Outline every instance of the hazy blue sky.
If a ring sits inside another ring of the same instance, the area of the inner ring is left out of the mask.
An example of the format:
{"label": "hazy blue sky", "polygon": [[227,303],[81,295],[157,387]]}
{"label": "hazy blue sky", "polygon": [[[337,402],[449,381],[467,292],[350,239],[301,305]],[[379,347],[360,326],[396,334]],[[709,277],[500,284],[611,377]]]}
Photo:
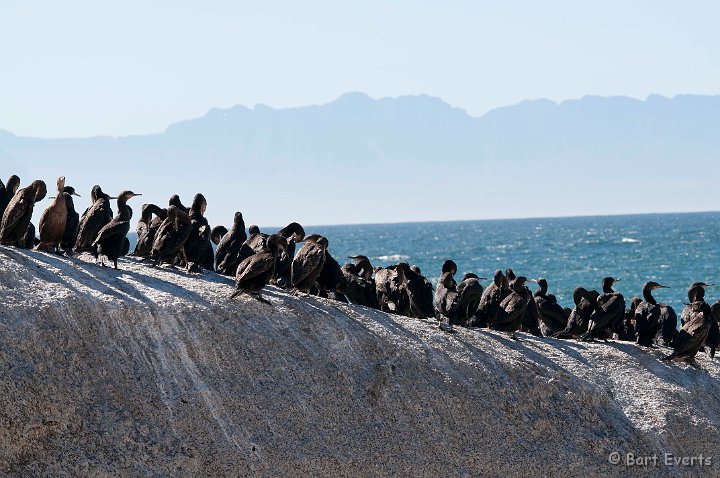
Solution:
{"label": "hazy blue sky", "polygon": [[253,2],[211,0],[19,1],[0,0],[0,127],[19,134],[50,137],[161,132],[169,123],[203,114],[210,108],[263,103],[277,108],[327,102],[348,91],[362,91],[376,97],[423,93],[440,97],[474,115],[527,98],[546,97],[557,100],[590,94],[644,97],[651,93],[670,95],[681,93],[720,94],[720,2],[714,1],[493,1],[377,1],[349,2],[305,0]]}

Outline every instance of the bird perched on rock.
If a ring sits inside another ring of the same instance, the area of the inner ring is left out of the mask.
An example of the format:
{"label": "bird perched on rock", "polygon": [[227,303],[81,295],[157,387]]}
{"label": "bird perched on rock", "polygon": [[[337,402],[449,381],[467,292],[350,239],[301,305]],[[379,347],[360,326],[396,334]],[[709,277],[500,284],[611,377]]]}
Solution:
{"label": "bird perched on rock", "polygon": [[378,267],[374,269],[375,275],[376,294],[381,311],[402,315],[407,308],[408,300],[406,289],[402,287],[404,278],[397,270],[397,265],[393,265],[386,267]]}
{"label": "bird perched on rock", "polygon": [[[33,212],[35,203],[40,201],[45,198],[47,192],[46,185],[42,180],[36,180],[28,186],[17,191],[9,202],[3,214],[0,226],[0,244],[21,247],[26,247],[28,230]],[[34,231],[31,236],[34,244]]]}
{"label": "bird perched on rock", "polygon": [[20,182],[20,178],[15,175],[11,175],[8,179],[6,185],[0,180],[0,221],[1,221],[5,210],[12,199],[16,193],[19,187]]}
{"label": "bird perched on rock", "polygon": [[237,211],[234,216],[233,226],[222,237],[217,246],[215,257],[215,267],[217,272],[223,275],[235,275],[240,260],[239,255],[242,246],[247,239],[247,235],[245,231],[245,225],[242,213]]}
{"label": "bird perched on rock", "polygon": [[191,233],[192,227],[191,220],[188,214],[179,209],[177,206],[168,206],[167,211],[167,216],[156,233],[150,257],[152,258],[155,266],[160,266],[165,262],[170,263],[173,268],[175,259],[181,250],[183,245]]}
{"label": "bird perched on rock", "polygon": [[[118,197],[117,201],[118,213],[110,222],[101,228],[93,244],[95,258],[97,259],[102,256],[113,262],[114,269],[117,269],[117,259],[122,255],[127,252],[127,235],[130,229],[130,221],[132,217],[132,211],[127,204],[128,200],[141,194],[130,191],[123,191]],[[100,265],[105,265],[102,261]]]}
{"label": "bird perched on rock", "polygon": [[465,273],[460,283],[457,287],[457,291],[459,295],[459,305],[457,311],[457,324],[464,326],[468,326],[472,321],[479,307],[484,290],[479,280],[486,280],[486,278],[481,278],[473,273]]}
{"label": "bird perched on rock", "polygon": [[264,250],[256,253],[247,258],[240,263],[237,268],[236,279],[236,290],[230,298],[236,297],[241,294],[248,294],[265,303],[270,304],[266,299],[262,298],[261,293],[262,289],[266,286],[273,273],[276,257],[286,249],[287,245],[287,241],[281,236],[277,234],[269,236]]}
{"label": "bird perched on rock", "polygon": [[286,253],[278,256],[274,276],[270,281],[278,286],[285,288],[290,287],[291,283],[291,268],[296,249],[296,243],[302,242],[305,237],[305,232],[302,226],[296,222],[292,222],[277,232],[280,235],[286,239],[288,243],[288,247]]}
{"label": "bird perched on rock", "polygon": [[534,300],[537,308],[539,325],[541,333],[545,336],[551,336],[561,331],[565,330],[569,317],[569,315],[564,308],[559,305],[555,296],[547,293],[548,289],[548,284],[545,278],[540,278],[536,279],[539,288],[534,294]]}
{"label": "bird perched on rock", "polygon": [[328,246],[328,239],[318,234],[313,234],[305,238],[303,245],[293,260],[291,266],[291,284],[295,291],[309,293],[310,289],[315,285],[324,265]]}
{"label": "bird perched on rock", "polygon": [[131,255],[136,257],[145,258],[150,257],[155,236],[165,218],[167,217],[167,210],[154,204],[142,204],[141,216],[138,222],[136,231],[138,237],[135,249]]}
{"label": "bird perched on rock", "polygon": [[[704,289],[713,285],[700,282],[691,285],[688,292],[689,304],[685,306],[682,315],[685,319],[685,323],[673,341],[673,353],[664,357],[663,360],[685,360],[696,366],[695,356],[705,342],[712,328],[717,335],[718,322],[714,317],[711,308],[704,300]],[[714,355],[713,349],[710,357]]]}
{"label": "bird perched on rock", "polygon": [[207,207],[207,202],[203,194],[198,193],[194,196],[189,215],[191,219],[192,229],[190,236],[183,246],[183,257],[185,258],[188,270],[200,270],[200,268],[211,271],[214,270],[214,255],[210,240],[211,230],[207,220],[204,215]]}
{"label": "bird perched on rock", "polygon": [[348,263],[343,266],[342,270],[347,286],[345,295],[351,303],[373,308],[379,309],[379,305],[376,292],[375,282],[372,277],[373,269],[369,259],[365,256],[353,256],[348,258],[354,259],[355,263]]}
{"label": "bird perched on rock", "polygon": [[427,294],[426,282],[425,278],[420,274],[416,273],[405,261],[397,264],[396,269],[401,283],[401,287],[405,292],[407,298],[405,310],[399,311],[404,315],[411,317],[425,319],[432,318],[436,315],[433,305],[432,295]]}
{"label": "bird perched on rock", "polygon": [[455,262],[451,260],[445,260],[442,265],[441,271],[441,275],[436,286],[434,300],[434,307],[438,317],[446,318],[451,325],[457,325],[456,319],[460,300],[454,275],[457,271],[457,266]]}
{"label": "bird perched on rock", "polygon": [[637,339],[639,345],[651,347],[655,337],[661,329],[660,324],[660,308],[652,294],[652,291],[662,288],[668,288],[654,281],[649,281],[644,284],[642,292],[643,300],[636,308],[634,318],[635,328]]}
{"label": "bird perched on rock", "polygon": [[510,333],[512,338],[517,339],[515,332],[519,330],[523,322],[523,318],[529,305],[533,300],[532,294],[526,286],[526,282],[532,281],[523,276],[517,276],[509,285],[511,292],[501,303],[498,310],[494,321],[490,324],[490,328]]}
{"label": "bird perched on rock", "polygon": [[578,338],[587,332],[591,316],[595,311],[597,307],[597,300],[599,293],[595,290],[589,291],[582,287],[576,287],[573,293],[573,300],[575,307],[570,313],[566,327],[561,331],[554,334],[553,338],[565,339]]}
{"label": "bird perched on rock", "polygon": [[113,219],[113,213],[110,202],[111,199],[116,199],[104,193],[99,185],[94,185],[91,191],[91,198],[92,204],[83,214],[80,219],[78,234],[74,249],[77,252],[92,251],[94,242],[100,230]]}
{"label": "bird perched on rock", "polygon": [[61,245],[63,252],[68,256],[72,256],[74,252],[74,246],[76,242],[79,228],[79,215],[75,209],[74,204],[73,196],[80,197],[72,186],[65,186],[63,194],[67,211],[67,215],[65,229],[62,240]]}
{"label": "bird perched on rock", "polygon": [[57,188],[57,196],[53,197],[53,201],[43,212],[40,218],[39,224],[40,242],[34,249],[44,251],[58,252],[65,236],[68,214],[68,196],[71,205],[72,203],[72,194],[77,195],[72,187],[65,188],[65,177],[59,177],[56,184]]}
{"label": "bird perched on rock", "polygon": [[587,332],[580,339],[584,341],[592,341],[598,338],[602,339],[606,342],[619,323],[623,321],[625,310],[625,301],[623,295],[615,292],[612,288],[614,284],[620,280],[610,277],[605,277],[602,282],[603,293],[598,297],[596,309],[591,316]]}
{"label": "bird perched on rock", "polygon": [[476,313],[469,326],[478,327],[486,327],[493,322],[500,307],[500,304],[507,294],[504,289],[505,277],[501,269],[495,271],[493,278],[493,283],[488,286],[484,291],[482,295],[481,300]]}

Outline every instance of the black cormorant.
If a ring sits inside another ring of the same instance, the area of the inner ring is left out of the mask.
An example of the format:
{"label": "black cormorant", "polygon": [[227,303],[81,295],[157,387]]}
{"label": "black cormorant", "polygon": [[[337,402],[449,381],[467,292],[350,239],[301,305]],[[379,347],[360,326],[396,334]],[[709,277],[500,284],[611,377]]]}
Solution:
{"label": "black cormorant", "polygon": [[602,282],[603,293],[597,298],[597,307],[591,316],[587,332],[581,336],[581,340],[586,341],[591,341],[599,338],[606,341],[621,323],[624,317],[625,309],[625,301],[623,295],[615,292],[612,288],[613,284],[620,280],[610,277],[605,277]]}
{"label": "black cormorant", "polygon": [[441,275],[438,280],[435,290],[433,305],[438,317],[442,318],[446,318],[451,325],[457,325],[456,318],[460,301],[459,295],[457,291],[457,284],[453,276],[457,271],[457,266],[455,262],[451,260],[445,260],[442,265],[441,270]]}
{"label": "black cormorant", "polygon": [[292,222],[276,233],[287,239],[288,245],[286,253],[278,256],[274,276],[270,281],[280,287],[286,288],[291,285],[291,267],[296,249],[296,243],[302,242],[305,237],[305,232],[302,226],[296,222]]}
{"label": "black cormorant", "polygon": [[240,261],[239,254],[242,246],[247,239],[247,235],[245,231],[245,225],[242,212],[235,212],[233,225],[230,230],[223,235],[216,249],[215,260],[216,271],[222,275],[235,276],[237,268]]}
{"label": "black cormorant", "polygon": [[189,212],[188,208],[183,205],[178,195],[174,193],[170,198],[168,202],[168,205],[177,207],[180,211],[184,213],[189,214]]}
{"label": "black cormorant", "polygon": [[575,307],[571,312],[565,329],[553,335],[554,338],[565,339],[578,338],[587,332],[589,324],[590,318],[597,307],[597,300],[599,293],[595,290],[589,291],[582,287],[576,287],[573,293],[573,300]]}
{"label": "black cormorant", "polygon": [[332,256],[326,248],[325,256],[325,260],[320,274],[317,280],[317,284],[319,291],[319,296],[336,300],[347,303],[348,299],[345,296],[348,284],[346,279],[338,262]]}
{"label": "black cormorant", "polygon": [[215,225],[211,230],[211,234],[210,236],[211,242],[217,246],[221,242],[222,238],[228,231],[226,227],[222,225]]}
{"label": "black cormorant", "polygon": [[192,228],[190,216],[181,210],[176,206],[168,206],[167,211],[167,216],[163,222],[155,235],[151,256],[156,266],[160,266],[165,262],[170,263],[174,268],[174,262],[183,245],[189,236]]}
{"label": "black cormorant", "polygon": [[398,311],[404,315],[415,318],[427,319],[435,317],[435,311],[433,307],[433,297],[427,293],[426,282],[425,278],[421,275],[412,270],[409,264],[405,262],[397,263],[396,270],[402,287],[407,298],[405,309]]}
{"label": "black cormorant", "polygon": [[635,328],[637,339],[639,345],[652,347],[655,337],[661,329],[660,322],[660,308],[652,294],[652,291],[661,288],[668,288],[654,281],[649,281],[644,284],[642,292],[643,300],[636,308],[634,316]]}
{"label": "black cormorant", "polygon": [[459,325],[466,326],[470,325],[479,307],[484,291],[482,286],[479,281],[487,278],[481,278],[473,273],[465,273],[457,289],[460,299],[457,317],[457,321]]}
{"label": "black cormorant", "polygon": [[256,253],[242,261],[237,268],[236,279],[236,290],[231,297],[232,298],[244,293],[249,294],[261,301],[269,304],[270,302],[260,296],[261,291],[267,284],[273,273],[277,255],[284,251],[287,246],[287,242],[284,237],[277,234],[272,234],[268,239],[266,245],[266,249],[260,252]]}
{"label": "black cormorant", "polygon": [[[112,261],[115,269],[117,269],[117,259],[126,252],[130,245],[126,243],[128,233],[130,229],[130,221],[132,217],[132,211],[127,204],[128,200],[141,194],[130,191],[123,191],[118,197],[117,202],[118,212],[116,216],[98,232],[97,237],[93,243],[94,249],[94,254],[97,260],[101,256],[105,256],[108,260]],[[105,265],[102,261],[100,265]]]}
{"label": "black cormorant", "polygon": [[81,215],[77,239],[74,248],[76,252],[93,251],[93,244],[100,230],[113,219],[113,213],[111,208],[110,199],[116,199],[104,193],[99,185],[95,185],[91,191],[91,197],[92,205]]}
{"label": "black cormorant", "polygon": [[36,180],[28,186],[17,191],[10,201],[4,212],[0,226],[0,244],[22,247],[26,247],[25,239],[28,234],[28,230],[33,212],[35,203],[41,201],[46,195],[47,191],[45,183],[40,180]]}
{"label": "black cormorant", "polygon": [[141,216],[138,222],[136,231],[138,236],[136,246],[132,254],[134,257],[146,258],[150,256],[155,236],[165,218],[167,217],[167,210],[154,204],[142,204]]}
{"label": "black cormorant", "polygon": [[494,272],[493,281],[484,291],[477,311],[473,319],[469,325],[475,327],[486,327],[493,321],[502,301],[506,295],[503,289],[506,279],[502,271],[499,269]]}
{"label": "black cormorant", "polygon": [[525,284],[529,279],[523,276],[517,276],[509,285],[511,292],[501,303],[494,320],[490,325],[492,329],[510,333],[512,338],[516,339],[515,332],[519,330],[522,324],[527,308],[533,300],[532,294]]}
{"label": "black cormorant", "polygon": [[717,322],[713,315],[711,308],[704,300],[704,288],[712,285],[699,282],[691,285],[687,295],[691,303],[685,306],[682,315],[685,319],[685,323],[681,329],[677,334],[673,342],[673,353],[664,357],[663,360],[685,360],[695,365],[694,359],[697,353],[703,345],[710,334],[711,329],[718,326]]}
{"label": "black cormorant", "polygon": [[8,179],[6,184],[3,184],[0,179],[0,220],[2,219],[4,212],[8,205],[11,200],[16,193],[19,187],[20,182],[20,178],[15,175],[11,175]]}
{"label": "black cormorant", "polygon": [[305,238],[303,245],[291,263],[291,284],[295,291],[309,293],[310,289],[315,285],[324,265],[328,246],[328,239],[318,234],[313,234]]}
{"label": "black cormorant", "polygon": [[634,297],[631,301],[629,309],[626,310],[622,326],[617,330],[619,340],[636,342],[635,319],[635,312],[642,301],[642,299],[638,297]]}
{"label": "black cormorant", "polygon": [[200,268],[212,271],[213,269],[214,255],[210,239],[211,229],[204,215],[207,205],[205,197],[199,193],[194,196],[189,213],[192,225],[192,230],[190,236],[183,246],[183,255],[186,261],[188,270]]}
{"label": "black cormorant", "polygon": [[349,258],[356,260],[354,264],[346,264],[341,268],[347,284],[345,295],[351,303],[357,304],[372,308],[379,309],[379,305],[376,292],[375,282],[372,277],[373,271],[372,266],[368,258],[364,256],[353,256]]}
{"label": "black cormorant", "polygon": [[539,287],[534,294],[534,299],[538,314],[538,318],[540,330],[544,336],[551,336],[561,331],[564,331],[567,326],[569,315],[564,308],[559,305],[555,296],[547,293],[548,289],[548,285],[546,279],[539,277],[536,281]]}

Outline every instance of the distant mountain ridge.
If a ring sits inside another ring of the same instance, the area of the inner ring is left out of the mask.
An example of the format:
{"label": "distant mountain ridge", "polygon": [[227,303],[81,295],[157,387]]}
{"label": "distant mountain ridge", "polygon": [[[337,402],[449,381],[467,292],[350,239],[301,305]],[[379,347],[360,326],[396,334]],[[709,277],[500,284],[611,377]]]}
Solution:
{"label": "distant mountain ridge", "polygon": [[[327,104],[284,109],[263,106],[212,109],[204,116],[172,124],[161,134],[109,137],[57,139],[24,138],[0,130],[0,161],[14,171],[51,181],[61,173],[83,190],[99,182],[112,189],[129,187],[150,191],[151,201],[164,203],[171,192],[179,192],[188,204],[195,191],[212,191],[208,215],[219,214],[218,222],[232,216],[236,197],[257,197],[247,205],[267,223],[282,224],[294,214],[283,206],[286,197],[314,223],[442,219],[690,210],[720,208],[720,202],[704,190],[713,187],[709,176],[717,177],[720,154],[720,96],[681,95],[669,98],[651,94],[645,101],[624,97],[589,97],[557,103],[546,99],[528,100],[474,117],[438,98],[425,95],[374,99],[362,93],[348,93]],[[156,191],[159,177],[168,191]],[[672,182],[672,196],[662,182]]]}

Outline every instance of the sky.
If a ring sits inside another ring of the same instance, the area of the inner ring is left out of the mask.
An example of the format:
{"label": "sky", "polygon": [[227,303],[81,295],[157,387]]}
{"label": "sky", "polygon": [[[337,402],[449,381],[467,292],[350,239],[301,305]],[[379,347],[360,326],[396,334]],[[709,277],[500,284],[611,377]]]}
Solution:
{"label": "sky", "polygon": [[437,96],[477,117],[494,108],[533,98],[549,98],[557,101],[587,95],[626,95],[643,99],[650,94],[720,94],[720,3],[713,0],[673,1],[502,1],[454,0],[431,2],[414,0],[346,2],[328,1],[133,0],[77,1],[0,0],[0,128],[23,136],[58,137],[160,133],[171,123],[205,114],[210,108],[262,104],[280,108],[330,102],[347,91],[362,91],[375,98],[423,93]]}

